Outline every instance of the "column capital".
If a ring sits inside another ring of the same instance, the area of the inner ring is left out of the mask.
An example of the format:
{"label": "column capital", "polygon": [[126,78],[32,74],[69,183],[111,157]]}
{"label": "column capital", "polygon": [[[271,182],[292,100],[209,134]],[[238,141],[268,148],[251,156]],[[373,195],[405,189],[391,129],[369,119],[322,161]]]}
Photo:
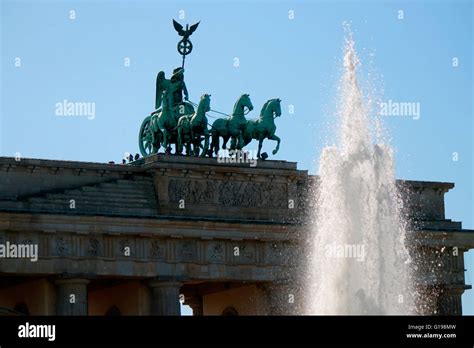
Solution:
{"label": "column capital", "polygon": [[184,283],[185,279],[183,277],[165,276],[158,276],[160,277],[156,277],[146,280],[146,284],[151,288],[160,287],[181,287]]}
{"label": "column capital", "polygon": [[78,273],[64,272],[59,274],[49,277],[52,281],[61,280],[84,279],[87,280],[95,279],[96,275],[89,273],[82,273],[84,272]]}
{"label": "column capital", "polygon": [[54,282],[57,285],[64,285],[68,284],[75,285],[81,285],[79,284],[88,285],[90,282],[90,280],[82,278],[61,278],[54,280]]}
{"label": "column capital", "polygon": [[147,284],[150,288],[167,287],[175,287],[180,288],[183,284],[182,282],[174,281],[168,281],[158,280],[154,279],[147,282]]}

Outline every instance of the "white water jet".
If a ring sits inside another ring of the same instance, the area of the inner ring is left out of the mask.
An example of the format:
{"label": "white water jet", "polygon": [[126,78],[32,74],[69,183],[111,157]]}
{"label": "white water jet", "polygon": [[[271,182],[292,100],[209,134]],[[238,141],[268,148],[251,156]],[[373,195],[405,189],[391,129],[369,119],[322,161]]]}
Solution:
{"label": "white water jet", "polygon": [[343,60],[344,70],[341,82],[340,118],[338,146],[324,148],[320,157],[319,183],[315,193],[316,208],[312,231],[312,250],[309,268],[309,288],[307,306],[308,314],[412,314],[414,299],[410,271],[410,259],[405,244],[405,224],[401,217],[394,173],[393,151],[389,145],[373,143],[370,129],[369,108],[363,97],[357,81],[357,67],[359,63],[350,31],[346,28],[346,39]]}

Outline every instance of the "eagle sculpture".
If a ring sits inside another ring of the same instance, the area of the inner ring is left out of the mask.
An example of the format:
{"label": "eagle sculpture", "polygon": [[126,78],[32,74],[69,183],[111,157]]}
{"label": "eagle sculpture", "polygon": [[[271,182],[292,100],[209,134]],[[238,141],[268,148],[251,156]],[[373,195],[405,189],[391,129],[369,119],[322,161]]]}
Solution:
{"label": "eagle sculpture", "polygon": [[186,28],[185,30],[184,30],[182,25],[177,22],[173,19],[173,25],[178,34],[183,37],[184,40],[188,39],[191,35],[197,28],[200,22],[190,26],[187,23]]}

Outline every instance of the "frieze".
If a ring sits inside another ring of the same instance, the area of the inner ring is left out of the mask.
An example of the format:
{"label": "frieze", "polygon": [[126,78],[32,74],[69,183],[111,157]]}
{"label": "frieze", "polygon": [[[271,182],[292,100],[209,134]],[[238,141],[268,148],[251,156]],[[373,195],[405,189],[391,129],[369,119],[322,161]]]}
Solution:
{"label": "frieze", "polygon": [[99,241],[97,238],[93,237],[90,237],[88,241],[87,254],[88,256],[97,257],[99,254]]}
{"label": "frieze", "polygon": [[227,207],[250,207],[273,208],[287,208],[288,202],[288,189],[287,184],[282,183],[268,182],[227,181],[219,180],[206,180],[186,179],[170,178],[168,186],[168,193],[170,202],[179,202],[181,199],[190,204],[200,204],[217,205]]}
{"label": "frieze", "polygon": [[225,260],[225,244],[222,242],[211,242],[207,243],[207,253],[206,258],[208,262],[215,263],[223,263]]}
{"label": "frieze", "polygon": [[156,239],[155,239],[150,242],[149,253],[149,257],[152,259],[165,260],[166,258],[166,240]]}
{"label": "frieze", "polygon": [[56,248],[56,254],[59,256],[64,256],[68,255],[68,250],[69,252],[71,244],[70,242],[66,237],[62,236],[56,236],[55,240]]}
{"label": "frieze", "polygon": [[197,241],[193,240],[184,240],[182,241],[178,241],[176,246],[177,253],[177,257],[178,261],[186,262],[195,261],[197,260]]}
{"label": "frieze", "polygon": [[[277,242],[245,241],[219,240],[177,239],[155,238],[140,238],[117,236],[104,239],[99,236],[93,236],[73,235],[66,233],[56,235],[46,234],[25,236],[19,240],[26,244],[31,244],[38,240],[39,256],[39,262],[44,258],[68,258],[86,260],[90,258],[97,259],[107,259],[114,258],[121,261],[125,259],[136,260],[147,260],[171,262],[186,262],[202,264],[218,264],[247,265],[251,264],[282,265],[288,261],[289,251],[287,243]],[[6,238],[0,234],[0,242],[4,240],[14,241],[14,238]]]}

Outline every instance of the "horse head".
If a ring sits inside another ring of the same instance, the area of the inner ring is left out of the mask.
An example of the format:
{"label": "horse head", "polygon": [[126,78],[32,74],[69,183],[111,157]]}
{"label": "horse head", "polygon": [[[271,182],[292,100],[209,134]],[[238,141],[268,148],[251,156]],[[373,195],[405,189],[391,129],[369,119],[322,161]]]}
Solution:
{"label": "horse head", "polygon": [[271,99],[266,102],[263,106],[261,111],[260,118],[264,118],[269,117],[273,118],[274,113],[276,118],[277,117],[281,116],[281,99],[277,98],[278,99]]}
{"label": "horse head", "polygon": [[275,113],[275,117],[280,117],[282,113],[281,110],[281,99],[277,98],[276,100],[275,98],[275,110],[273,110]]}
{"label": "horse head", "polygon": [[199,105],[200,108],[202,104],[202,107],[204,112],[209,112],[210,110],[210,99],[211,95],[209,94],[203,94],[201,97]]}
{"label": "horse head", "polygon": [[247,108],[249,112],[253,110],[253,105],[250,99],[250,98],[249,94],[242,94],[236,102],[234,106],[234,109],[232,115],[240,115],[244,116],[245,114],[245,108]]}
{"label": "horse head", "polygon": [[253,109],[253,105],[250,98],[249,94],[244,94],[239,98],[240,104],[242,107],[246,107],[249,111],[252,111]]}

